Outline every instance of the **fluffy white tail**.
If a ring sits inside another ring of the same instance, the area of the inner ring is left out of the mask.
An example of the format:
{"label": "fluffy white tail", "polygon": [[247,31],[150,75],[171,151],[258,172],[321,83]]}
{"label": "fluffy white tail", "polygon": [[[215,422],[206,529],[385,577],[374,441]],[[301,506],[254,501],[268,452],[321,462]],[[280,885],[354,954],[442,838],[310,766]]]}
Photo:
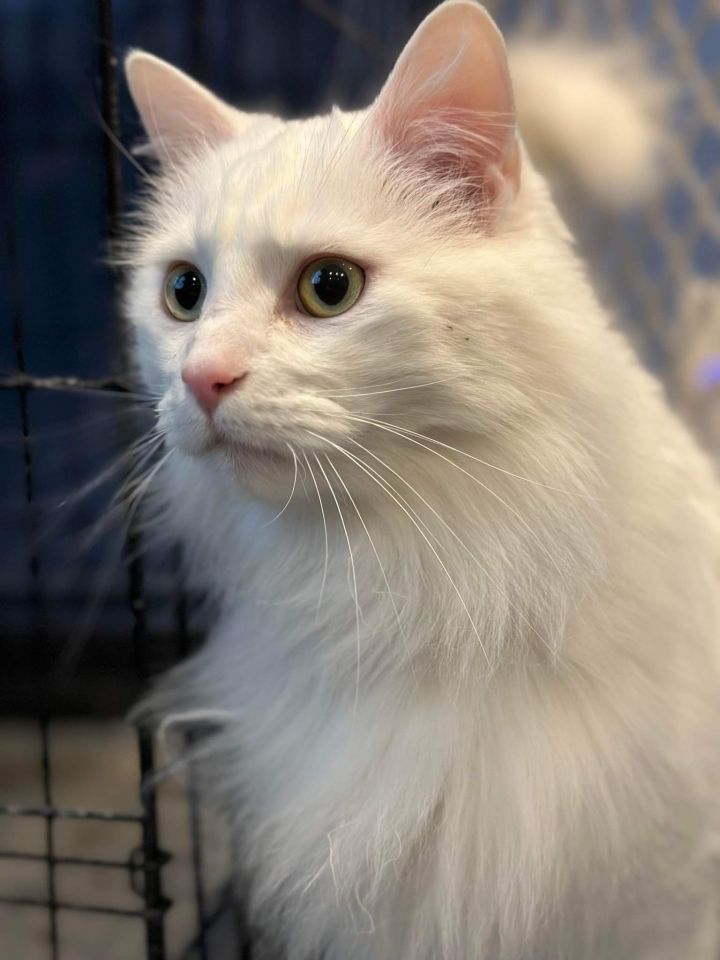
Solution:
{"label": "fluffy white tail", "polygon": [[517,39],[509,49],[520,129],[532,157],[553,181],[572,179],[597,202],[610,207],[623,207],[646,199],[658,184],[658,160],[662,153],[666,128],[662,117],[668,102],[667,87],[644,66],[639,51],[592,46],[564,37],[554,38]]}

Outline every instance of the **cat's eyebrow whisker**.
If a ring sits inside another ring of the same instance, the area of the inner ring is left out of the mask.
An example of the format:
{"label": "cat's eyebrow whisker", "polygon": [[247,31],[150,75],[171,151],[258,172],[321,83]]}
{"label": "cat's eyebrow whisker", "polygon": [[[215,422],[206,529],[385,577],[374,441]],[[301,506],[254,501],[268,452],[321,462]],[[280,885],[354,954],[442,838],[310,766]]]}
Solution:
{"label": "cat's eyebrow whisker", "polygon": [[[356,674],[355,693],[353,711],[353,733],[359,701],[361,650],[361,632],[360,628],[361,612],[359,601],[355,563],[348,530],[337,496],[328,476],[317,455],[313,453],[314,458],[325,480],[336,507],[345,537],[347,545],[351,572],[355,611],[356,631]],[[325,456],[326,461],[330,464],[329,458]]]}
{"label": "cat's eyebrow whisker", "polygon": [[324,535],[325,555],[323,571],[316,612],[316,618],[318,616],[324,593],[328,570],[329,562],[329,547],[327,523],[323,501],[315,475],[313,471],[306,453],[303,451],[303,456],[315,488],[317,495],[322,518]]}
{"label": "cat's eyebrow whisker", "polygon": [[321,395],[330,399],[348,399],[400,392],[427,387],[447,382],[455,379],[461,374],[457,374],[453,376],[427,382],[388,389],[383,389],[366,392],[348,393],[326,393]]}
{"label": "cat's eyebrow whisker", "polygon": [[[379,473],[332,441],[325,439],[328,443],[353,462],[381,487],[409,518],[427,544],[448,580],[460,602],[487,662],[491,672],[493,668],[485,646],[468,606],[447,567],[440,556],[422,527],[437,540],[424,522],[401,494]],[[313,436],[317,439],[324,440],[321,436],[308,431]]]}
{"label": "cat's eyebrow whisker", "polygon": [[290,443],[286,442],[286,445],[292,455],[294,464],[294,474],[291,491],[282,509],[269,521],[263,525],[263,529],[278,520],[285,512],[289,506],[295,492],[298,478],[298,459],[294,449],[293,448]]}
{"label": "cat's eyebrow whisker", "polygon": [[416,684],[418,683],[415,669],[410,652],[406,631],[401,621],[394,594],[391,588],[384,566],[372,537],[358,507],[345,482],[333,462],[329,460],[328,461],[344,490],[362,526],[378,564],[384,582],[387,589],[388,595],[407,655]]}
{"label": "cat's eyebrow whisker", "polygon": [[406,428],[396,424],[387,424],[377,419],[348,415],[349,419],[375,426],[392,432],[397,430],[449,450],[474,461],[488,468],[518,480],[564,495],[594,502],[602,502],[600,498],[574,491],[570,491],[527,477],[518,474],[488,462],[465,451],[431,437]]}

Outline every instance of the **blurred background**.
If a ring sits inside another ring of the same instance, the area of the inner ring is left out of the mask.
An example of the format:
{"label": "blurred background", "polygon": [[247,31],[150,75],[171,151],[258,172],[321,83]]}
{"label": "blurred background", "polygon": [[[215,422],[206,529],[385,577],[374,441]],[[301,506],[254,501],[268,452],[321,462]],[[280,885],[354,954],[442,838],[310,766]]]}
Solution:
{"label": "blurred background", "polygon": [[[104,265],[106,242],[138,187],[139,173],[126,153],[141,134],[116,65],[130,47],[141,47],[169,60],[242,107],[304,117],[337,103],[350,109],[369,103],[410,32],[434,3],[399,0],[0,0],[0,178],[2,329],[0,340],[0,460],[3,561],[0,573],[0,959],[103,960],[249,957],[251,938],[223,891],[223,850],[192,793],[177,780],[152,776],[162,762],[153,744],[120,721],[150,677],[185,655],[202,637],[202,608],[178,580],[178,552],[147,550],[138,532],[126,538],[118,490],[142,472],[128,445],[149,425],[146,412],[128,394],[117,300],[123,282]],[[487,4],[517,49],[517,73],[529,66],[521,51],[528,37],[592,48],[617,78],[657,127],[662,172],[620,199],[611,165],[600,184],[538,141],[537,150],[600,293],[710,454],[720,457],[720,8],[716,0],[498,0]]]}

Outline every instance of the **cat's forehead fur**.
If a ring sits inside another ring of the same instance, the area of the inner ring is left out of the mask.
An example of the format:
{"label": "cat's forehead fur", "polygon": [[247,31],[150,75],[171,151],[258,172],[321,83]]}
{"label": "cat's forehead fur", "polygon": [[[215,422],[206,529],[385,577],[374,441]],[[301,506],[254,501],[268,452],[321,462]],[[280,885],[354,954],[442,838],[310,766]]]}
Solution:
{"label": "cat's forehead fur", "polygon": [[208,159],[212,174],[201,188],[200,205],[212,216],[216,241],[223,246],[259,240],[290,248],[299,242],[323,245],[343,240],[356,220],[370,222],[372,214],[366,207],[372,196],[363,178],[349,175],[352,169],[359,173],[359,160],[356,139],[359,117],[343,119],[338,110],[326,116],[297,121],[260,120],[253,128],[251,136],[218,147]]}
{"label": "cat's forehead fur", "polygon": [[[369,111],[344,112],[336,108],[328,114],[307,119],[287,121],[261,115],[239,136],[219,145],[203,145],[183,166],[171,165],[164,169],[154,197],[151,228],[146,231],[143,254],[168,260],[205,254],[207,268],[225,254],[254,253],[259,262],[283,253],[296,262],[315,253],[340,253],[373,259],[380,248],[392,257],[402,257],[409,246],[437,245],[439,239],[464,246],[464,215],[452,196],[447,183],[427,177],[412,166],[377,150],[367,134]],[[523,198],[517,198],[500,229],[528,214]]]}

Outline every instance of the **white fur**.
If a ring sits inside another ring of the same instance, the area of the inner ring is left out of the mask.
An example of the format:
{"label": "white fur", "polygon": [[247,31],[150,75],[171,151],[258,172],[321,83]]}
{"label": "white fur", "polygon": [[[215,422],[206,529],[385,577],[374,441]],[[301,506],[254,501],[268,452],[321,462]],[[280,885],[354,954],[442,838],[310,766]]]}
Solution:
{"label": "white fur", "polygon": [[[190,575],[214,599],[218,616],[204,649],[162,682],[145,709],[162,716],[207,710],[221,729],[202,748],[201,783],[229,816],[254,923],[293,960],[308,960],[324,949],[327,960],[712,960],[717,942],[711,849],[716,822],[718,674],[718,503],[710,469],[598,305],[542,179],[524,154],[517,195],[500,194],[479,220],[464,187],[390,155],[367,133],[373,114],[332,115],[298,122],[262,118],[236,138],[206,144],[165,166],[127,257],[135,264],[126,304],[137,333],[138,361],[172,452],[159,476],[170,529],[186,543]],[[367,289],[349,313],[326,322],[299,316],[291,298],[299,269],[310,257],[336,251],[366,267]],[[239,357],[250,367],[247,383],[223,401],[216,416],[217,445],[179,375],[185,356],[199,350]],[[200,321],[184,324],[169,319],[159,306],[165,266],[187,258],[208,277],[209,293]],[[233,451],[233,443],[261,447],[273,456]]]}

